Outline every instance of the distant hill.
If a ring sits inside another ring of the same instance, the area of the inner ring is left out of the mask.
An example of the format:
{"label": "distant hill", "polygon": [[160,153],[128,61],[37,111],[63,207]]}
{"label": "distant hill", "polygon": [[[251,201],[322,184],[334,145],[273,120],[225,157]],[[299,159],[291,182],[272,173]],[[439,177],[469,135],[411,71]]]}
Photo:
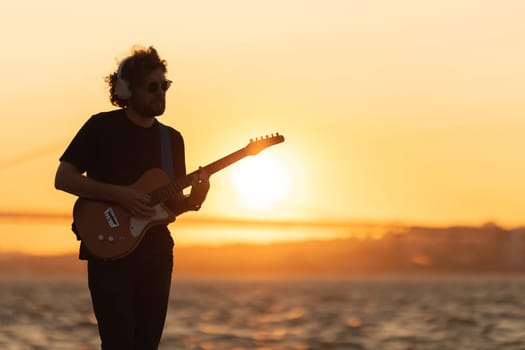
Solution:
{"label": "distant hill", "polygon": [[[464,272],[487,273],[525,272],[525,229],[506,230],[494,225],[485,225],[481,227],[453,227],[437,228],[411,227],[402,232],[388,234],[380,238],[322,240],[261,245],[239,244],[213,247],[209,246],[177,246],[174,250],[174,274],[180,276],[343,276],[377,274],[466,273]],[[0,253],[0,275],[23,276],[53,275],[68,276],[82,275],[86,273],[85,262],[78,260],[76,254],[57,256],[38,256],[10,253]]]}
{"label": "distant hill", "polygon": [[86,271],[85,263],[78,260],[76,254],[60,255],[40,256],[17,253],[0,253],[0,276],[10,276],[23,277],[45,275],[68,276],[83,275]]}

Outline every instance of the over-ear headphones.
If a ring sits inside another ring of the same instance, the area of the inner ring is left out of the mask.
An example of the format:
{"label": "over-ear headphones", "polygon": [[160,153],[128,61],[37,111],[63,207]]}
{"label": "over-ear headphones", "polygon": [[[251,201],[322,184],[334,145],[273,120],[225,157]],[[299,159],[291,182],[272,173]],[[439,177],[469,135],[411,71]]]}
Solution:
{"label": "over-ear headphones", "polygon": [[125,79],[122,78],[122,72],[124,67],[126,63],[129,59],[129,57],[125,59],[120,63],[120,64],[117,71],[116,84],[115,82],[114,92],[117,97],[123,100],[128,100],[131,96],[132,94],[128,84]]}

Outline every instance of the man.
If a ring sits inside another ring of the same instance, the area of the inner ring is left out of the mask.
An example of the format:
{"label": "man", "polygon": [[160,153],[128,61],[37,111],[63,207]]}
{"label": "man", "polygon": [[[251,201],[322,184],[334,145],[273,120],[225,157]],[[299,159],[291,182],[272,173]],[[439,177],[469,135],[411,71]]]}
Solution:
{"label": "man", "polygon": [[[169,131],[172,169],[167,169],[175,179],[186,175],[184,144],[181,134],[172,128],[161,126],[156,117],[162,115],[165,109],[165,94],[171,82],[166,79],[167,63],[159,57],[154,47],[133,49],[132,55],[121,61],[117,71],[106,77],[109,88],[111,104],[122,108],[92,116],[78,132],[60,159],[55,181],[55,188],[83,198],[116,203],[135,217],[148,217],[154,214],[149,195],[128,187],[150,168],[163,168],[162,153],[166,151],[166,143],[162,142],[161,129]],[[94,312],[96,316],[103,350],[123,349],[128,350],[152,350],[158,348],[164,325],[171,282],[173,241],[165,223],[150,228],[144,235],[140,243],[130,254],[115,260],[97,258],[81,241],[79,258],[88,261],[88,281]],[[198,210],[205,199],[209,188],[208,175],[202,172],[193,181],[190,194],[176,193],[167,200],[166,204],[175,215],[191,210]],[[77,233],[74,223],[73,230]]]}

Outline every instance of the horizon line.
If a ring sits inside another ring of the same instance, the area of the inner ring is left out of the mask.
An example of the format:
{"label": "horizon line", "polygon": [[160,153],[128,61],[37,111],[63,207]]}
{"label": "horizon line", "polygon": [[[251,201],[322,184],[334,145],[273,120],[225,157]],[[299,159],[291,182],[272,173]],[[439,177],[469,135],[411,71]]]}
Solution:
{"label": "horizon line", "polygon": [[[425,224],[400,220],[360,219],[339,220],[329,219],[308,220],[290,219],[272,219],[268,220],[255,218],[241,218],[212,216],[192,217],[182,216],[175,219],[182,224],[194,225],[245,226],[259,226],[288,228],[293,227],[325,227],[337,228],[354,227],[358,226],[370,228],[402,228],[423,226],[428,227],[481,226],[492,224],[498,226],[507,226],[501,225],[496,222],[486,222],[478,224],[456,223],[430,223]],[[73,220],[72,215],[61,212],[27,211],[6,211],[0,210],[0,222],[9,221],[19,221],[23,220],[60,222]],[[509,226],[516,227],[521,225],[511,225]]]}

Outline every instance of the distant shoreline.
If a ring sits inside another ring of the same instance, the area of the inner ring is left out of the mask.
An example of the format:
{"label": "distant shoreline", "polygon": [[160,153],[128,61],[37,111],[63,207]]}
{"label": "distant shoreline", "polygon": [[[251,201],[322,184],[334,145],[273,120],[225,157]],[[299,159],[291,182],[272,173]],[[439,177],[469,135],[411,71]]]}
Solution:
{"label": "distant shoreline", "polygon": [[[309,276],[336,277],[395,275],[409,276],[458,275],[525,275],[525,228],[508,230],[492,224],[479,227],[466,227],[458,226],[442,228],[410,227],[401,232],[389,233],[379,238],[375,237],[299,241],[295,242],[263,244],[232,244],[217,246],[176,246],[174,250],[174,276],[212,276],[256,277],[260,276],[283,277]],[[5,252],[0,254],[0,276],[12,275],[19,276],[58,275],[71,276],[85,274],[85,262],[78,260],[77,253],[44,256]]]}

